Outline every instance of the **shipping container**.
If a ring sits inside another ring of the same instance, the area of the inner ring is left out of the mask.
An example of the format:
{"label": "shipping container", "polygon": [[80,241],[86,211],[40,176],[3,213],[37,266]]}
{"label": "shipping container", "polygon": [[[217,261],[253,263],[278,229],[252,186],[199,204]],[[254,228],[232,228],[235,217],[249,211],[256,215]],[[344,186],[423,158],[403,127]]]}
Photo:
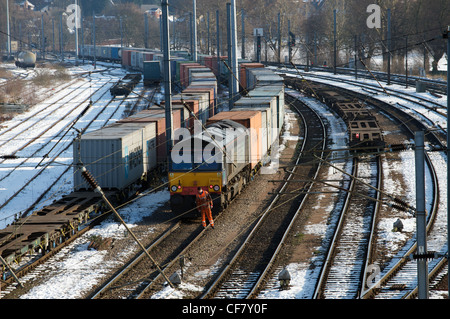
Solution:
{"label": "shipping container", "polygon": [[[175,111],[179,111],[180,117],[180,127],[190,129],[191,127],[191,117],[193,120],[193,117],[187,107],[182,103],[178,100],[179,101],[172,101],[172,109]],[[161,106],[152,106],[148,109],[158,109],[165,108],[165,101],[161,101]]]}
{"label": "shipping container", "polygon": [[229,112],[245,112],[243,111],[259,112],[261,116],[261,128],[258,133],[259,134],[258,138],[259,146],[260,153],[262,158],[263,164],[265,164],[264,159],[268,156],[268,151],[271,146],[269,134],[270,134],[271,120],[270,110],[268,108],[260,107],[242,107],[238,108],[234,108]]}
{"label": "shipping container", "polygon": [[209,117],[210,117],[214,116],[215,112],[216,100],[216,95],[215,88],[212,86],[190,86],[183,90],[183,93],[205,93],[205,92],[209,94]]}
{"label": "shipping container", "polygon": [[122,66],[129,68],[131,65],[131,50],[125,49],[123,50],[122,51]]}
{"label": "shipping container", "polygon": [[273,71],[264,68],[264,69],[257,68],[253,69],[249,68],[251,69],[247,69],[247,89],[251,90],[257,86],[266,86],[279,85],[277,86],[283,85],[283,78],[278,75],[273,73]]}
{"label": "shipping container", "polygon": [[132,50],[131,53],[130,66],[134,69],[136,69],[138,64],[138,59],[137,55],[138,51]]}
{"label": "shipping container", "polygon": [[209,93],[206,92],[202,93],[203,92],[186,93],[183,91],[184,92],[180,95],[184,98],[182,99],[198,100],[198,105],[199,109],[198,114],[196,114],[198,120],[199,120],[204,124],[206,124],[206,122],[209,117],[209,103],[210,105],[209,97]]}
{"label": "shipping container", "polygon": [[115,61],[119,61],[121,59],[120,52],[121,48],[119,47],[111,47],[111,59]]}
{"label": "shipping container", "polygon": [[205,63],[204,65],[210,69],[214,73],[216,77],[219,76],[218,67],[218,60],[216,56],[208,56],[206,57],[205,58]]}
{"label": "shipping container", "polygon": [[[182,106],[189,111],[189,118],[187,128],[192,129],[194,125],[194,120],[199,117],[199,100],[197,99],[191,99],[189,96],[175,95],[172,98],[172,105],[180,105]],[[166,105],[164,101],[161,101],[162,105]],[[192,113],[196,115],[194,117]]]}
{"label": "shipping container", "polygon": [[183,72],[182,65],[190,63],[189,64],[195,63],[192,61],[176,61],[176,79],[175,83],[180,86],[181,86],[182,76]]}
{"label": "shipping container", "polygon": [[247,70],[251,68],[264,68],[264,65],[260,63],[242,63],[240,64],[239,73],[239,80],[241,88],[241,92],[242,91],[247,89]]}
{"label": "shipping container", "polygon": [[144,85],[149,86],[147,85],[152,85],[156,83],[159,83],[162,79],[162,75],[160,71],[160,62],[158,61],[146,61],[143,63],[144,69],[143,67],[144,81]]}
{"label": "shipping container", "polygon": [[236,122],[244,126],[249,129],[250,139],[250,156],[249,160],[252,169],[256,167],[260,161],[261,162],[265,154],[263,151],[263,144],[262,140],[263,136],[262,131],[262,116],[263,114],[259,111],[244,111],[237,110],[233,111],[223,112],[217,114],[213,117],[208,120],[207,125],[218,122],[224,120],[231,120]]}
{"label": "shipping container", "polygon": [[190,64],[185,64],[181,65],[181,69],[182,73],[181,74],[182,78],[182,82],[181,83],[183,88],[187,87],[189,84],[189,70],[196,68],[194,69],[202,68],[207,69],[206,66],[203,66],[198,63],[194,63]]}
{"label": "shipping container", "polygon": [[248,108],[262,108],[267,109],[268,115],[268,120],[267,124],[269,125],[267,128],[268,131],[269,145],[272,145],[279,136],[278,123],[277,115],[276,98],[274,97],[267,97],[252,98],[244,97],[234,103],[233,109]]}
{"label": "shipping container", "polygon": [[276,105],[278,125],[277,124],[278,131],[278,135],[283,127],[285,112],[285,90],[283,85],[282,87],[276,86],[272,86],[268,87],[264,86],[257,86],[256,88],[250,91],[248,95],[255,98],[262,97],[268,98],[275,97],[276,99]]}
{"label": "shipping container", "polygon": [[[156,157],[148,151],[147,146],[152,147],[156,142],[156,133],[154,124],[140,125],[124,125],[117,123],[98,130],[87,133],[82,136],[80,141],[76,139],[73,145],[74,162],[78,162],[80,156],[82,162],[97,181],[100,186],[104,189],[124,189],[140,179],[148,170],[148,165],[152,166],[156,165]],[[75,169],[74,186],[75,190],[88,189],[89,185],[83,179],[79,170]]]}
{"label": "shipping container", "polygon": [[204,66],[201,67],[195,68],[190,68],[188,69],[189,73],[189,83],[191,82],[194,76],[201,77],[210,77],[215,78],[215,76],[213,72],[208,67]]}

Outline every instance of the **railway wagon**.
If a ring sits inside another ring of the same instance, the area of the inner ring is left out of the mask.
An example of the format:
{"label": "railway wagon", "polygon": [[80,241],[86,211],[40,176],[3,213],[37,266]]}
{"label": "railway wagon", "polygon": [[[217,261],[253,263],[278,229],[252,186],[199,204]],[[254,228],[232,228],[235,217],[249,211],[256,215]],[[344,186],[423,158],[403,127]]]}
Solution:
{"label": "railway wagon", "polygon": [[349,134],[349,146],[357,151],[368,151],[380,149],[385,147],[383,132],[376,118],[371,111],[369,106],[351,97],[339,92],[331,90],[330,87],[322,84],[309,82],[286,76],[285,80],[287,84],[293,88],[322,101],[337,113],[345,122],[348,128]]}
{"label": "railway wagon", "polygon": [[110,90],[111,95],[115,97],[118,96],[128,96],[133,90],[140,81],[142,77],[140,73],[135,73],[133,74],[129,74],[125,75],[123,79],[120,80],[111,87]]}
{"label": "railway wagon", "polygon": [[79,46],[79,58],[95,59],[99,61],[112,62],[117,63],[121,63],[122,59],[122,48],[118,45],[95,45],[97,46],[85,44]]}
{"label": "railway wagon", "polygon": [[[116,123],[95,131],[90,132],[81,136],[81,139],[76,139],[73,145],[74,163],[82,163],[98,181],[102,188],[113,190],[124,190],[144,178],[145,174],[156,166],[156,154],[154,151],[157,141],[156,128],[156,124],[152,122],[144,123],[128,122],[130,123]],[[80,170],[75,165],[74,170],[74,187],[75,191],[84,190],[88,190],[89,186],[82,177]]]}
{"label": "railway wagon", "polygon": [[240,66],[239,71],[240,91],[242,93],[248,89],[247,84],[247,74],[249,69],[256,68],[264,68],[264,65],[260,63],[241,63]]}
{"label": "railway wagon", "polygon": [[[20,218],[4,229],[0,229],[0,254],[5,261],[10,265],[18,264],[24,256],[30,253],[37,252],[45,253],[52,250],[67,239],[74,235],[79,229],[86,222],[101,209],[102,201],[100,195],[90,191],[91,192],[74,192],[34,212],[29,216]],[[2,267],[3,274],[6,274],[6,268]]]}
{"label": "railway wagon", "polygon": [[159,84],[162,80],[162,75],[160,69],[161,69],[159,61],[144,61],[143,64],[143,71],[144,85],[146,86],[150,86],[154,84]]}

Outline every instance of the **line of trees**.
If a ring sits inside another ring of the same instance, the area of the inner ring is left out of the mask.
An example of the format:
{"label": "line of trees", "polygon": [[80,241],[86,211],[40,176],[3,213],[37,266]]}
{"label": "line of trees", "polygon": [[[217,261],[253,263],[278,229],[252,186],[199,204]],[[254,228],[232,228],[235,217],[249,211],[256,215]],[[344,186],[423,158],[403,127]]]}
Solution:
{"label": "line of trees", "polygon": [[[442,32],[450,22],[450,0],[324,0],[321,7],[314,5],[311,0],[236,0],[237,6],[238,37],[240,42],[241,34],[241,10],[244,9],[247,56],[251,58],[254,43],[253,28],[264,28],[263,57],[266,42],[269,59],[284,61],[288,45],[288,20],[290,21],[292,33],[296,34],[296,44],[293,49],[294,61],[300,63],[311,62],[321,64],[326,60],[329,66],[333,63],[334,27],[333,10],[337,10],[338,65],[347,65],[354,55],[356,37],[356,51],[370,68],[382,68],[386,66],[387,46],[387,10],[391,9],[393,72],[403,72],[407,35],[409,55],[417,58],[415,72],[426,64],[437,70],[437,63],[446,51],[446,43],[442,38]],[[103,17],[96,19],[96,43],[108,43],[120,41],[119,17],[122,19],[125,45],[145,46],[144,19],[140,4],[160,4],[161,0],[79,0],[83,13],[85,32],[85,43],[92,42],[92,12]],[[222,48],[226,49],[226,1],[216,0],[197,0],[197,20],[201,53],[207,53],[207,16],[209,12],[210,30],[210,52],[215,53],[216,43],[216,10],[220,13]],[[12,5],[10,0],[12,36],[18,39],[20,30],[22,43],[32,42],[39,48],[42,13],[24,11]],[[178,17],[178,22],[171,26],[173,43],[179,49],[189,49],[189,14],[192,10],[192,0],[169,0],[170,13]],[[52,18],[55,22],[59,33],[59,17],[74,0],[54,0],[54,9],[48,14],[44,14],[47,49],[52,47]],[[381,6],[381,18],[382,24],[380,29],[369,29],[367,25],[367,8],[371,3]],[[160,47],[159,24],[157,20],[149,19],[148,47],[156,48]],[[2,49],[6,42],[5,1],[0,1],[0,42]],[[64,27],[64,40],[65,48],[69,49],[74,47],[71,33]],[[281,56],[278,56],[278,13],[280,13],[282,42]],[[59,37],[56,37],[56,47],[59,48]],[[381,61],[381,65],[375,64]]]}
{"label": "line of trees", "polygon": [[[306,64],[307,60],[321,64],[326,60],[329,66],[333,59],[334,43],[334,22],[333,11],[337,9],[337,43],[339,52],[337,65],[346,65],[353,58],[355,51],[355,36],[357,43],[356,49],[367,65],[372,68],[385,68],[387,54],[387,10],[391,9],[391,18],[393,70],[397,72],[404,72],[404,59],[406,52],[406,35],[408,39],[408,52],[410,57],[415,55],[417,62],[414,72],[428,64],[436,71],[438,62],[446,51],[446,43],[442,38],[442,32],[450,22],[450,0],[324,0],[321,7],[314,5],[312,1],[278,0],[237,0],[238,26],[238,35],[240,39],[240,20],[241,9],[245,10],[246,32],[247,41],[252,45],[253,40],[252,33],[254,28],[263,28],[268,42],[269,58],[284,61],[284,56],[287,55],[288,37],[287,28],[289,19],[291,26],[291,30],[296,36],[296,45],[294,49],[294,61]],[[221,34],[226,35],[226,2],[218,0],[197,0],[199,32],[205,34],[206,24],[203,17],[210,11],[210,26],[215,33],[215,11],[219,10],[223,30]],[[371,3],[381,6],[381,18],[382,24],[380,29],[368,29],[367,20],[370,14],[366,10]],[[180,0],[169,0],[176,14],[182,15],[192,11],[192,1]],[[278,58],[278,26],[277,19],[279,12],[281,18],[282,56]],[[382,65],[377,65],[376,61],[382,61]]]}

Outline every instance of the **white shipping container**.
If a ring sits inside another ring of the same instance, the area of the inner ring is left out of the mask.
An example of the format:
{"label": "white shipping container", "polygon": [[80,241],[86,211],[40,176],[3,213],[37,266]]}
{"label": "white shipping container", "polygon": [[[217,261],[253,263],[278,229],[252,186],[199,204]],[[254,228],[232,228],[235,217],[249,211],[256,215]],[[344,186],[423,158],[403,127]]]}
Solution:
{"label": "white shipping container", "polygon": [[194,99],[199,100],[199,120],[204,124],[206,124],[206,122],[209,117],[209,107],[210,103],[209,94],[205,92],[206,93],[202,93],[198,92],[200,93],[182,93],[183,98],[187,99],[189,99],[185,97],[189,97],[190,99]]}
{"label": "white shipping container", "polygon": [[[270,147],[269,133],[270,123],[271,121],[270,110],[266,108],[254,107],[247,107],[244,105],[241,107],[236,107],[229,111],[257,111],[261,112],[261,129],[259,132],[255,132],[261,136],[260,141],[261,144],[260,147],[262,153],[262,157],[265,158]],[[250,149],[254,148],[250,145]]]}
{"label": "white shipping container", "polygon": [[131,64],[130,62],[131,67],[136,68],[138,63],[137,51],[131,51]]}
{"label": "white shipping container", "polygon": [[[80,141],[76,140],[73,145],[74,163],[78,163],[80,159],[87,169],[94,176],[101,188],[108,189],[123,189],[137,181],[150,169],[156,166],[156,144],[155,123],[146,123],[151,125],[145,126],[140,124],[136,125],[125,123],[123,124],[114,124],[92,132],[83,135]],[[74,182],[74,189],[77,190],[89,187],[82,177],[80,172],[75,167]]]}
{"label": "white shipping container", "polygon": [[234,108],[264,108],[268,109],[269,122],[268,123],[268,131],[269,145],[274,144],[279,135],[277,113],[277,108],[276,97],[244,97],[234,103]]}

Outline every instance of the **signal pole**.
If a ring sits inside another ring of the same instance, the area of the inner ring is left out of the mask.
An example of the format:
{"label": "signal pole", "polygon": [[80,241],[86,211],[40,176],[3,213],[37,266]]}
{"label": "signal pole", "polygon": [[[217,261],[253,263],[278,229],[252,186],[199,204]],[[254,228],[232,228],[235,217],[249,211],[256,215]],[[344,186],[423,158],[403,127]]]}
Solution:
{"label": "signal pole", "polygon": [[[447,112],[447,264],[449,263],[450,245],[450,189],[449,185],[450,177],[450,167],[448,164],[448,158],[450,158],[450,147],[449,149],[450,141],[450,112]],[[450,73],[450,63],[447,63],[447,110],[450,110],[450,77],[449,79]],[[444,34],[444,39],[447,39],[447,55],[450,62],[450,24]],[[448,280],[448,297],[450,300],[450,276],[447,274]]]}
{"label": "signal pole", "polygon": [[390,85],[391,83],[391,41],[391,9],[388,9],[387,13],[388,15],[388,63],[387,67],[388,77],[387,84]]}
{"label": "signal pole", "polygon": [[237,45],[237,33],[236,10],[236,0],[231,0],[231,24],[230,22],[231,28],[231,49],[232,53],[231,68],[234,75],[231,80],[232,80],[233,96],[236,98],[239,91],[239,83],[238,79],[239,73],[238,68]]}
{"label": "signal pole", "polygon": [[[450,245],[450,187],[449,182],[447,182],[447,237],[448,235],[447,242],[448,247],[447,250],[447,262],[449,265]],[[450,147],[449,149],[450,141],[450,112],[447,112],[447,150],[446,154],[447,158],[447,162],[450,157]],[[450,63],[447,63],[447,109],[450,110],[450,77],[449,79],[450,73]],[[447,55],[450,61],[450,27],[449,25],[444,33],[444,39],[447,39]],[[447,181],[450,181],[450,166],[447,164]],[[450,300],[450,277],[448,274],[448,297]]]}
{"label": "signal pole", "polygon": [[418,299],[428,299],[429,282],[428,279],[428,262],[426,258],[420,258],[420,256],[424,256],[427,252],[426,227],[425,195],[425,169],[424,146],[424,131],[415,132],[415,147],[416,193],[416,209],[417,207],[416,216],[417,250],[418,259],[417,257],[418,281]]}
{"label": "signal pole", "polygon": [[163,36],[162,34],[163,42],[164,70],[164,78],[165,100],[165,116],[166,120],[167,148],[167,156],[170,156],[170,153],[173,147],[173,127],[172,110],[171,87],[171,79],[170,56],[169,24],[168,7],[168,0],[162,0],[162,26]]}
{"label": "signal pole", "polygon": [[337,11],[335,8],[334,13],[334,73],[336,76],[337,72]]}
{"label": "signal pole", "polygon": [[11,56],[11,36],[10,25],[9,8],[9,0],[6,0],[6,7],[7,25],[7,42],[8,60],[9,60]]}
{"label": "signal pole", "polygon": [[196,0],[193,0],[193,19],[192,24],[193,22],[193,29],[192,27],[193,33],[193,61],[196,62],[197,62],[197,24],[196,5]]}

